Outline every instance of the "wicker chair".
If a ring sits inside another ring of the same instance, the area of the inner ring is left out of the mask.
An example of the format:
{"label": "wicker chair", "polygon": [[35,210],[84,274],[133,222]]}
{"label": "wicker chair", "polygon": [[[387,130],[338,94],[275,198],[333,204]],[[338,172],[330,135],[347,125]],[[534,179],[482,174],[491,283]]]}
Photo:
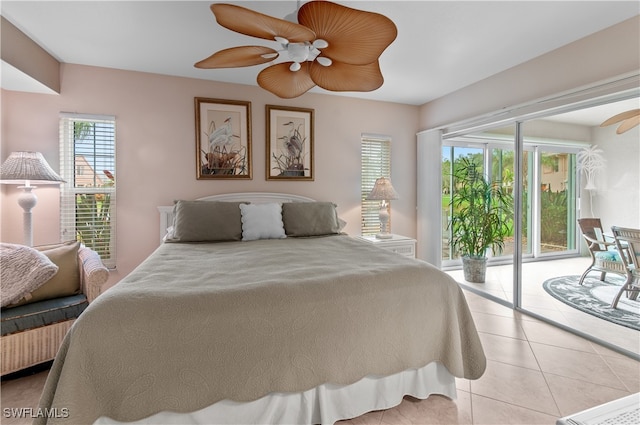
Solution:
{"label": "wicker chair", "polygon": [[[99,256],[95,251],[83,246],[77,250],[80,284],[82,294],[58,299],[51,299],[17,307],[2,309],[2,335],[0,341],[0,375],[4,375],[46,362],[54,359],[65,335],[83,309],[101,293],[101,286],[107,281],[109,273],[103,265]],[[42,325],[31,326],[27,329],[15,331],[10,329],[6,332],[5,327],[10,328],[9,322],[17,316],[21,317],[30,316],[36,322],[42,322]],[[52,310],[59,310],[59,318],[53,320],[44,318],[45,313],[51,314]],[[76,307],[73,313],[66,310],[69,306]],[[18,308],[22,310],[17,314]]]}
{"label": "wicker chair", "polygon": [[600,218],[583,218],[577,220],[583,236],[587,243],[592,261],[591,264],[580,277],[579,283],[581,286],[588,273],[596,271],[601,273],[600,280],[604,281],[606,277],[606,273],[614,273],[626,277],[627,271],[625,266],[621,259],[614,240],[605,238],[602,227]]}
{"label": "wicker chair", "polygon": [[612,308],[616,308],[622,294],[627,291],[627,297],[633,300],[637,299],[640,289],[640,229],[625,228],[613,226],[612,230],[616,245],[621,252],[626,252],[626,255],[621,255],[626,271],[626,275],[627,279],[618,292],[611,305]]}

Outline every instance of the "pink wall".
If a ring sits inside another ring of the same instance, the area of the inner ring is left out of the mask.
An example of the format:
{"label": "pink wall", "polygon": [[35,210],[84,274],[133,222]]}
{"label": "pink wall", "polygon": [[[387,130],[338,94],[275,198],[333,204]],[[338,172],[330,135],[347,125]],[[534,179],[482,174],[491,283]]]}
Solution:
{"label": "pink wall", "polygon": [[[171,205],[174,199],[192,199],[212,194],[243,191],[289,192],[338,203],[338,212],[348,223],[345,230],[352,234],[359,234],[360,137],[362,133],[386,134],[392,137],[392,182],[402,198],[393,202],[393,232],[415,237],[416,229],[415,136],[418,126],[418,107],[329,95],[308,93],[296,99],[284,100],[256,87],[119,70],[64,64],[61,71],[61,95],[50,95],[2,91],[2,161],[14,150],[34,150],[42,152],[54,169],[59,170],[58,135],[59,112],[69,112],[116,115],[117,134],[117,235],[118,265],[109,282],[116,282],[127,274],[158,246],[159,217],[156,205]],[[194,97],[204,97],[252,101],[253,179],[249,181],[198,181],[195,177],[195,136]],[[265,181],[265,104],[315,108],[315,180],[311,182]],[[57,188],[43,187],[37,190],[39,201],[33,212],[34,245],[59,241],[59,192]],[[1,229],[0,241],[18,243],[22,241],[22,211],[17,204],[18,188],[2,184]]]}

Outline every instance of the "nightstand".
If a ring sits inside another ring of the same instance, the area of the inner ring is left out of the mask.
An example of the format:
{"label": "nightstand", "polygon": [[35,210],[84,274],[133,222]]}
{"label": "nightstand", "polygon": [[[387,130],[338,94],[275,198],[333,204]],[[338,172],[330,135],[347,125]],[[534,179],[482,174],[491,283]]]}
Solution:
{"label": "nightstand", "polygon": [[408,257],[415,258],[416,240],[408,237],[393,234],[391,238],[387,239],[378,239],[374,236],[353,236],[357,239],[370,243],[383,249],[391,251]]}

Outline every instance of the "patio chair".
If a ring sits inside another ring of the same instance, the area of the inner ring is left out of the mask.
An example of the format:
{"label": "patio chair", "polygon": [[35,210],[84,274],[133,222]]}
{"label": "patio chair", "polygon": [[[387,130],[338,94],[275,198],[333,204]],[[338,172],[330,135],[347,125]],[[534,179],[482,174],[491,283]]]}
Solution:
{"label": "patio chair", "polygon": [[622,261],[625,266],[627,278],[612,302],[611,307],[615,309],[623,292],[627,292],[628,299],[636,300],[640,291],[640,229],[624,228],[616,226],[612,226],[612,230],[616,245],[621,252],[625,251],[627,255],[622,255]]}
{"label": "patio chair", "polygon": [[606,273],[614,273],[626,277],[627,273],[625,265],[620,257],[615,240],[612,238],[606,238],[602,230],[601,220],[598,218],[583,218],[577,220],[584,238],[587,243],[592,261],[590,266],[588,267],[579,279],[579,285],[581,285],[589,272],[597,271],[601,273],[600,280],[605,282]]}

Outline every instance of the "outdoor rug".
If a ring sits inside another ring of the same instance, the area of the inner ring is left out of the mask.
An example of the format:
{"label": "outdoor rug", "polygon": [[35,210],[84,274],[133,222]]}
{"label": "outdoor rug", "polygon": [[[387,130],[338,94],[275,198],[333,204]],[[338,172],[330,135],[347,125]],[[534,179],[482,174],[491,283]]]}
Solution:
{"label": "outdoor rug", "polygon": [[579,276],[565,276],[551,278],[543,283],[544,289],[555,298],[576,309],[614,323],[640,331],[640,297],[635,301],[629,300],[623,292],[616,310],[609,306],[625,280],[620,277],[608,274],[604,283],[596,277],[586,277],[582,286],[578,285]]}

